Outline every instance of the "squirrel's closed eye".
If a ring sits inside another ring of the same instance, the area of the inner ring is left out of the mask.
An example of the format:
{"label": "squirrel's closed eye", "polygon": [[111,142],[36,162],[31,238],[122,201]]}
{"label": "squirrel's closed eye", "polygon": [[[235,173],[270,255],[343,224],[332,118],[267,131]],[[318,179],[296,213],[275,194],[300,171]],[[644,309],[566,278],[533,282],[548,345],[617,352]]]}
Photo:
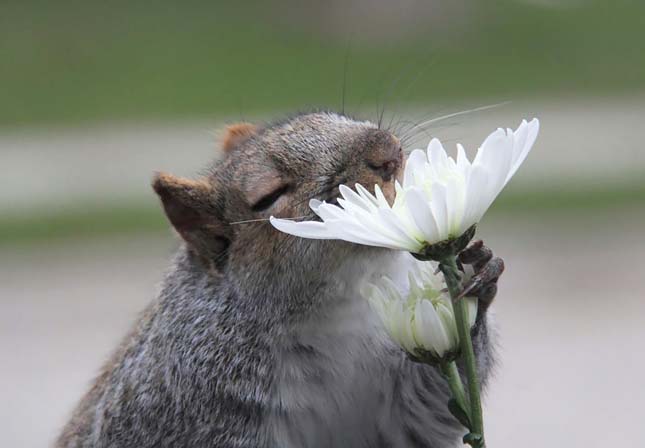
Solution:
{"label": "squirrel's closed eye", "polygon": [[251,206],[252,211],[257,212],[263,211],[269,208],[284,194],[290,190],[290,185],[284,184],[275,189],[268,194],[264,195]]}

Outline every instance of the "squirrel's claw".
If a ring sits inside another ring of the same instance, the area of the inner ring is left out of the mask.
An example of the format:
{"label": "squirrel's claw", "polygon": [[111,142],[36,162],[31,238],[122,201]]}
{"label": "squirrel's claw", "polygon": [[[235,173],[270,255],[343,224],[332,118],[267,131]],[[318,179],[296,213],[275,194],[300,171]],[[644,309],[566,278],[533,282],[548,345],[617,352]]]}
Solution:
{"label": "squirrel's claw", "polygon": [[479,240],[472,243],[470,246],[460,253],[458,258],[461,263],[470,265],[473,267],[475,274],[464,286],[458,298],[466,296],[474,296],[478,298],[485,310],[492,303],[497,291],[497,282],[504,269],[504,263],[502,259],[498,257],[493,257],[493,253],[488,247],[484,246],[483,241]]}
{"label": "squirrel's claw", "polygon": [[458,261],[464,264],[472,265],[475,272],[480,271],[487,262],[493,258],[493,254],[492,250],[485,246],[482,240],[476,240],[459,254]]}

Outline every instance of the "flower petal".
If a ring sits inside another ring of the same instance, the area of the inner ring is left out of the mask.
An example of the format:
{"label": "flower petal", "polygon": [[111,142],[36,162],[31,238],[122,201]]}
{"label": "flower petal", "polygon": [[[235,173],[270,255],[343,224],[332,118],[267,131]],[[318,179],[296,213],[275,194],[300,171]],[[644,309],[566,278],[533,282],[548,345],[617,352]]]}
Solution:
{"label": "flower petal", "polygon": [[437,138],[433,138],[430,142],[427,149],[429,163],[437,170],[443,170],[447,168],[448,161],[448,157],[446,152],[441,143]]}
{"label": "flower petal", "polygon": [[317,239],[333,239],[337,237],[330,233],[324,223],[312,221],[302,222],[297,222],[290,220],[274,218],[272,215],[270,218],[270,223],[278,230],[285,233],[304,238]]}
{"label": "flower petal", "polygon": [[490,203],[489,199],[487,195],[489,179],[487,169],[481,165],[477,165],[472,168],[466,188],[466,198],[465,211],[462,225],[467,228],[478,222],[486,211]]}
{"label": "flower petal", "polygon": [[416,173],[422,171],[425,163],[427,162],[427,158],[425,153],[421,150],[418,149],[411,152],[407,158],[405,167],[404,172],[403,183],[403,187],[407,188],[414,185],[415,181]]}
{"label": "flower petal", "polygon": [[391,236],[405,244],[405,247],[414,252],[416,252],[422,248],[423,244],[412,237],[407,231],[399,219],[399,218],[390,208],[382,208],[378,210],[377,215],[386,226]]}
{"label": "flower petal", "polygon": [[423,235],[426,241],[437,241],[439,237],[439,230],[430,206],[423,192],[418,188],[412,188],[406,195],[407,206],[415,224],[419,229]]}
{"label": "flower petal", "polygon": [[466,305],[468,321],[470,327],[472,327],[475,323],[477,315],[478,299],[475,297],[464,297],[463,300],[466,300]]}
{"label": "flower petal", "polygon": [[371,210],[369,201],[367,201],[362,197],[348,187],[344,185],[340,185],[339,188],[340,194],[349,202],[364,209],[364,210],[369,212]]}
{"label": "flower petal", "polygon": [[449,236],[456,237],[461,235],[467,228],[462,228],[462,221],[465,212],[466,198],[466,187],[462,176],[454,175],[446,179],[445,189],[446,203],[447,220]]}
{"label": "flower petal", "polygon": [[521,164],[523,163],[535,142],[540,128],[539,119],[535,118],[528,123],[524,120],[522,125],[526,124],[526,135],[524,139],[520,138],[524,136],[517,137],[514,147],[514,155],[511,167],[505,182],[506,183],[511,179],[518,169]]}
{"label": "flower petal", "polygon": [[417,305],[415,312],[415,334],[418,334],[423,343],[423,347],[434,352],[441,357],[451,348],[451,343],[440,319],[430,300],[421,300]]}
{"label": "flower petal", "polygon": [[330,234],[334,235],[334,238],[353,243],[371,246],[382,247],[398,250],[402,250],[399,242],[385,235],[370,230],[358,224],[339,220],[330,220],[325,223]]}
{"label": "flower petal", "polygon": [[[349,215],[347,211],[340,207],[333,204],[322,203],[318,206],[315,213],[325,221],[332,219],[351,220],[351,216]],[[339,198],[339,203],[341,201]]]}
{"label": "flower petal", "polygon": [[432,244],[448,238],[449,232],[448,212],[446,202],[446,187],[442,184],[437,182],[432,185],[432,198],[430,202],[431,209],[438,229],[437,240],[429,241]]}
{"label": "flower petal", "polygon": [[356,183],[355,186],[359,195],[369,203],[374,206],[378,206],[378,202],[374,195],[373,195],[364,187],[360,184]]}
{"label": "flower petal", "polygon": [[308,204],[311,210],[315,212],[314,213],[318,214],[317,211],[318,209],[324,202],[317,199],[311,199]]}
{"label": "flower petal", "polygon": [[468,176],[471,166],[471,164],[467,156],[464,148],[461,144],[457,144],[458,151],[456,165],[458,171],[462,173],[466,180]]}
{"label": "flower petal", "polygon": [[449,341],[449,346],[453,348],[457,347],[459,343],[459,336],[453,309],[449,301],[446,303],[440,303],[436,305],[436,311],[442,323],[445,330],[446,335]]}
{"label": "flower petal", "polygon": [[390,206],[379,185],[377,184],[376,183],[374,187],[375,191],[375,196],[377,200],[379,208],[385,208],[389,209],[391,207]]}

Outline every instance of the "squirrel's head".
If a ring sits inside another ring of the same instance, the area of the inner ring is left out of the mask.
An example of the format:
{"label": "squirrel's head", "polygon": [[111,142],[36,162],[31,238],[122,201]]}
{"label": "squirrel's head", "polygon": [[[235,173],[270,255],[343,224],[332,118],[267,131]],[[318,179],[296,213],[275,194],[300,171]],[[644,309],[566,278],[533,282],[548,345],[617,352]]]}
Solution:
{"label": "squirrel's head", "polygon": [[298,115],[266,126],[257,126],[245,123],[229,126],[223,140],[223,157],[214,164],[207,176],[197,181],[182,179],[166,174],[158,174],[153,181],[153,187],[160,197],[169,220],[191,249],[217,273],[233,272],[239,278],[259,269],[273,273],[316,272],[324,273],[351,255],[379,250],[337,241],[307,240],[284,234],[272,227],[267,218],[272,215],[281,218],[315,219],[308,204],[311,199],[333,201],[339,194],[339,185],[344,184],[352,187],[358,182],[372,191],[377,183],[389,200],[394,198],[394,181],[401,175],[404,156],[399,139],[368,121],[357,121],[337,113],[318,112]]}

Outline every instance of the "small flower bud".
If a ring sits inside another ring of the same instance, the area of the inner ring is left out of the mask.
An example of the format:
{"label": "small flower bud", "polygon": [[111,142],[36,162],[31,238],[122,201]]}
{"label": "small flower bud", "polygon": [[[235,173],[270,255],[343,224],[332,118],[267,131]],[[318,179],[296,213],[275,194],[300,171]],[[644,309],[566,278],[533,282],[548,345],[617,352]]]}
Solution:
{"label": "small flower bud", "polygon": [[[430,263],[416,261],[410,257],[411,267],[406,284],[398,285],[385,275],[375,283],[365,285],[361,290],[379,316],[389,334],[414,360],[434,364],[442,360],[454,360],[458,354],[459,346],[459,337],[456,326],[453,307],[450,297],[445,291],[445,285],[441,276],[434,273],[434,266]],[[468,304],[468,320],[471,327],[475,323],[477,311],[477,298],[467,297],[462,299]]]}

